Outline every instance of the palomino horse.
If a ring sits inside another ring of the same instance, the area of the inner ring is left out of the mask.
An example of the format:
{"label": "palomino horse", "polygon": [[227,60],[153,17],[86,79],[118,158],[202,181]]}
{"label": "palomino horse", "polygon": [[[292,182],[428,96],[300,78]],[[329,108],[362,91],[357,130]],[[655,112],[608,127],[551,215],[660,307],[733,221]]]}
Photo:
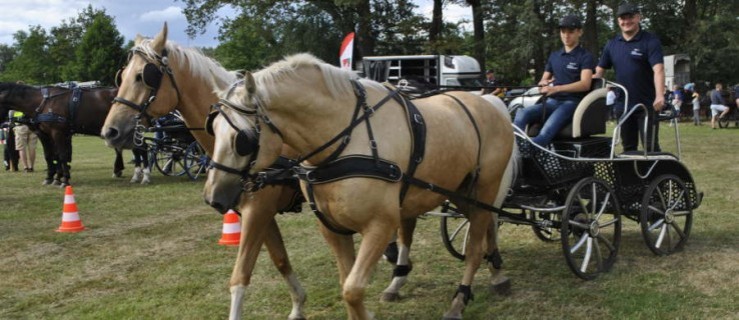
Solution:
{"label": "palomino horse", "polygon": [[501,108],[496,108],[478,96],[457,92],[413,100],[413,104],[396,97],[398,93],[370,80],[356,80],[353,74],[321,62],[309,54],[300,54],[276,63],[254,74],[247,73],[240,85],[221,93],[222,100],[206,126],[217,137],[212,160],[218,170],[210,170],[204,190],[205,201],[222,212],[241,191],[243,177],[232,173],[242,171],[254,186],[266,175],[261,172],[277,159],[283,142],[299,152],[301,187],[327,229],[356,231],[363,237],[355,258],[352,236],[324,231],[336,255],[344,301],[350,319],[366,319],[372,317],[363,304],[364,293],[370,274],[395,230],[399,230],[399,266],[409,250],[416,217],[436,207],[449,197],[470,220],[470,244],[466,247],[465,272],[445,318],[458,319],[471,296],[471,283],[485,252],[495,285],[510,285],[498,270],[497,227],[497,216],[480,207],[502,204],[515,172],[515,154],[514,137],[508,114]]}
{"label": "palomino horse", "polygon": [[[137,37],[128,64],[121,73],[119,93],[107,118],[102,135],[108,145],[117,148],[132,148],[136,127],[140,121],[155,119],[175,110],[179,110],[188,127],[202,127],[212,104],[219,100],[214,90],[226,87],[237,79],[237,73],[228,71],[215,61],[205,56],[196,49],[183,48],[167,40],[167,24],[153,40]],[[248,198],[244,197],[236,205],[242,216],[241,239],[237,257],[230,281],[231,295],[231,318],[240,318],[246,288],[250,283],[252,273],[261,247],[264,242],[275,266],[287,282],[292,300],[292,310],[288,319],[302,319],[306,295],[293,270],[287,255],[279,228],[274,218],[277,211],[289,211],[295,203],[295,198],[299,193],[297,186],[283,185],[271,185]],[[198,130],[191,133],[210,156],[213,150],[213,137]]]}
{"label": "palomino horse", "polygon": [[[99,136],[102,125],[110,108],[110,102],[116,94],[117,88],[71,88],[50,86],[39,88],[22,84],[10,83],[0,83],[0,118],[8,115],[7,109],[22,111],[29,118],[33,121],[30,125],[39,137],[43,147],[48,170],[44,184],[59,184],[65,186],[70,184],[70,163],[72,159],[72,147],[71,138],[74,133]],[[121,173],[124,168],[122,157],[120,150],[116,148],[116,157],[114,165],[114,176],[120,177]]]}

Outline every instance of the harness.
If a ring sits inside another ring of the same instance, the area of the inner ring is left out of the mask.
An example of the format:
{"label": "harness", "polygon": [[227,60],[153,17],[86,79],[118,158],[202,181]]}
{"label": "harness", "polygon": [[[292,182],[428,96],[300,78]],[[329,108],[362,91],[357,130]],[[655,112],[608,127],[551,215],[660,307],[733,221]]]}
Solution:
{"label": "harness", "polygon": [[[163,75],[167,74],[177,94],[178,104],[181,99],[181,95],[171,68],[169,67],[168,52],[166,48],[162,50],[161,55],[155,55],[156,61],[149,60],[145,53],[139,47],[134,47],[129,57],[129,62],[133,54],[139,54],[147,62],[144,66],[143,70],[135,76],[149,89],[149,97],[144,99],[141,103],[136,103],[119,96],[114,97],[113,102],[117,102],[127,106],[139,112],[135,119],[136,119],[134,142],[137,146],[143,145],[143,137],[146,128],[141,123],[141,116],[145,117],[148,123],[152,124],[152,116],[148,114],[147,110],[150,104],[156,100],[157,94],[160,88]],[[117,72],[116,79],[116,86],[120,86],[122,79],[122,73],[125,69],[125,65]]]}
{"label": "harness", "polygon": [[[317,217],[330,231],[341,234],[353,234],[355,231],[335,226],[318,208],[315,201],[313,186],[339,180],[357,177],[372,178],[386,181],[403,183],[399,196],[401,205],[410,185],[441,194],[455,201],[462,201],[501,214],[507,214],[503,210],[469,197],[479,176],[481,152],[481,137],[478,126],[468,108],[456,97],[444,94],[454,100],[465,112],[474,127],[478,140],[477,167],[468,175],[460,189],[467,189],[470,194],[463,195],[427,182],[414,177],[416,169],[423,159],[425,149],[426,129],[422,115],[416,106],[396,89],[388,88],[389,93],[372,107],[366,104],[366,92],[359,82],[352,80],[353,88],[358,99],[351,121],[347,127],[326,143],[304,156],[290,162],[297,165],[292,167],[298,178],[304,181],[309,204]],[[403,173],[397,164],[380,158],[377,152],[377,144],[373,134],[370,122],[371,116],[391,99],[396,99],[404,108],[411,133],[412,148],[407,171]],[[372,155],[351,155],[339,157],[349,143],[351,132],[364,121],[366,124]],[[243,170],[239,170],[227,167],[212,161],[213,167],[231,173],[241,175],[243,180],[253,180],[251,187],[261,187],[271,174],[277,173],[262,172],[255,174],[248,174],[250,166]],[[302,162],[327,149],[336,143],[340,143],[336,150],[318,165],[312,166],[303,165]],[[256,108],[248,111],[226,104],[232,108],[250,116],[256,116],[257,120],[264,119],[271,124],[265,112],[259,112],[262,108],[258,103]],[[224,114],[228,122],[236,131],[240,130]],[[271,129],[281,135],[272,124]]]}
{"label": "harness", "polygon": [[[35,111],[36,115],[33,119],[33,123],[41,123],[45,122],[50,123],[65,123],[69,125],[71,131],[73,131],[73,124],[76,118],[81,101],[83,90],[83,88],[76,86],[71,86],[70,91],[62,92],[51,96],[48,86],[40,89],[43,97],[42,101]],[[71,96],[67,106],[68,106],[68,116],[66,117],[60,114],[53,112],[51,109],[47,112],[42,112],[47,102],[54,98],[64,95],[71,92]]]}

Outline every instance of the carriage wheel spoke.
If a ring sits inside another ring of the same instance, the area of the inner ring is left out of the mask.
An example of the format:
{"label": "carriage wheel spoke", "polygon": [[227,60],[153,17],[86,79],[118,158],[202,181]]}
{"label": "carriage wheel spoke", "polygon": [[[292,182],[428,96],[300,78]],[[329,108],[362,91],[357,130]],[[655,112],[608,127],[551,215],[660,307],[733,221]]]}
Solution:
{"label": "carriage wheel spoke", "polygon": [[586,224],[578,221],[573,220],[569,220],[569,223],[574,226],[578,227],[580,229],[586,230],[590,227]]}
{"label": "carriage wheel spoke", "polygon": [[659,201],[663,208],[668,208],[667,203],[665,200],[663,191],[662,191],[660,186],[657,186],[656,190],[655,190],[657,195],[659,196]]}
{"label": "carriage wheel spoke", "polygon": [[607,222],[600,224],[600,229],[607,227],[616,223],[620,220],[619,218],[615,218]]}
{"label": "carriage wheel spoke", "polygon": [[577,198],[578,201],[577,201],[579,205],[583,211],[583,213],[588,214],[588,212],[589,212],[585,203],[585,201],[578,193]]}
{"label": "carriage wheel spoke", "polygon": [[674,232],[681,238],[679,239],[683,239],[687,236],[685,234],[678,224],[673,222],[673,223],[670,224],[674,230]]}
{"label": "carriage wheel spoke", "polygon": [[[594,181],[591,185],[591,203],[592,209],[588,212],[592,214],[596,212],[597,210],[596,206],[597,206],[597,187],[595,182]],[[588,216],[591,217],[591,215]]]}
{"label": "carriage wheel spoke", "polygon": [[606,238],[599,234],[597,237],[600,241],[601,242],[607,247],[610,252],[612,252],[616,250],[612,243]]}
{"label": "carriage wheel spoke", "polygon": [[584,273],[587,271],[587,267],[590,261],[592,250],[593,242],[591,237],[587,236],[587,234],[585,234],[585,238],[587,241],[585,256],[584,257],[581,266],[580,271]]}
{"label": "carriage wheel spoke", "polygon": [[664,219],[660,219],[656,221],[655,222],[655,223],[649,226],[648,229],[650,231],[652,231],[664,225]]}
{"label": "carriage wheel spoke", "polygon": [[662,224],[662,226],[660,230],[660,233],[656,242],[655,241],[655,246],[656,248],[660,248],[663,241],[667,232],[667,226],[666,224]]}
{"label": "carriage wheel spoke", "polygon": [[659,208],[655,207],[651,205],[649,205],[648,208],[649,210],[654,212],[660,215],[664,215],[664,212]]}
{"label": "carriage wheel spoke", "polygon": [[597,267],[597,271],[601,271],[605,269],[603,265],[603,259],[599,244],[598,237],[593,237],[592,240],[595,251],[595,255]]}
{"label": "carriage wheel spoke", "polygon": [[686,210],[687,211],[673,211],[673,216],[686,216],[690,215],[691,212]]}
{"label": "carriage wheel spoke", "polygon": [[610,200],[610,196],[611,196],[610,192],[608,193],[606,193],[605,198],[599,210],[598,211],[597,215],[595,218],[595,220],[599,220],[603,213],[604,213],[607,206]]}
{"label": "carriage wheel spoke", "polygon": [[679,199],[683,199],[683,197],[685,194],[685,190],[682,190],[682,191],[675,199],[671,204],[672,204],[669,209],[672,210],[674,210],[680,202]]}
{"label": "carriage wheel spoke", "polygon": [[583,234],[575,245],[571,247],[570,252],[572,254],[574,254],[585,242],[588,238],[588,234],[587,233],[583,233]]}

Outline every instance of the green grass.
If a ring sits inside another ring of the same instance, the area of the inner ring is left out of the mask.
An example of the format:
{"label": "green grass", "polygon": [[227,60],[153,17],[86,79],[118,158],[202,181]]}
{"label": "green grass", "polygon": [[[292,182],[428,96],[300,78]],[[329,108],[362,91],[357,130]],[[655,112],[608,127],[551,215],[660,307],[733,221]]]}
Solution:
{"label": "green grass", "polygon": [[[237,248],[218,246],[223,218],[202,202],[202,181],[192,182],[183,177],[166,177],[154,172],[152,185],[128,184],[132,169],[129,164],[123,179],[111,178],[113,154],[98,138],[75,136],[72,180],[80,215],[86,230],[74,235],[53,232],[60,224],[64,189],[41,185],[43,170],[32,173],[0,172],[0,319],[222,319],[228,316],[229,298],[228,283]],[[681,127],[683,159],[705,197],[702,206],[696,210],[692,233],[685,251],[666,257],[656,257],[645,247],[636,222],[626,220],[619,259],[612,271],[589,283],[576,278],[566,266],[559,243],[542,243],[524,226],[503,225],[501,248],[507,274],[513,281],[513,294],[507,298],[490,294],[485,290],[489,274],[484,268],[478,272],[473,288],[476,297],[465,312],[466,319],[519,318],[565,319],[675,319],[738,318],[739,282],[739,218],[736,207],[739,194],[739,167],[736,163],[739,129],[712,130],[683,123]],[[398,303],[379,303],[380,293],[388,283],[392,268],[386,263],[378,264],[366,295],[366,305],[380,319],[438,319],[444,313],[461,277],[463,265],[445,251],[439,237],[437,218],[420,220],[413,249],[414,269]],[[277,217],[294,267],[308,294],[307,315],[310,319],[345,319],[334,260],[317,229],[315,217],[306,210],[301,214],[289,214]],[[285,319],[291,307],[286,285],[265,253],[261,254],[245,300],[244,319]],[[667,126],[663,126],[663,147],[671,147]]]}

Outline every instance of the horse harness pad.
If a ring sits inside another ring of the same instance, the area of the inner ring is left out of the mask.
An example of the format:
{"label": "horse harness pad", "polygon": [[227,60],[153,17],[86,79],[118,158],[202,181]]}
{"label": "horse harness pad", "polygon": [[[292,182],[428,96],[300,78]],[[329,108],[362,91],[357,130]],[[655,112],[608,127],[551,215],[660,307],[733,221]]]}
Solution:
{"label": "horse harness pad", "polygon": [[[73,126],[82,98],[83,88],[75,86],[65,91],[55,95],[51,95],[48,87],[41,88],[41,91],[43,99],[38,108],[37,106],[34,122],[39,123],[45,122],[66,123],[70,126],[70,130],[73,130]],[[63,95],[67,93],[71,93],[68,105],[68,114],[66,117],[58,113],[54,113],[51,109],[47,112],[42,112],[46,102],[56,97]]]}

